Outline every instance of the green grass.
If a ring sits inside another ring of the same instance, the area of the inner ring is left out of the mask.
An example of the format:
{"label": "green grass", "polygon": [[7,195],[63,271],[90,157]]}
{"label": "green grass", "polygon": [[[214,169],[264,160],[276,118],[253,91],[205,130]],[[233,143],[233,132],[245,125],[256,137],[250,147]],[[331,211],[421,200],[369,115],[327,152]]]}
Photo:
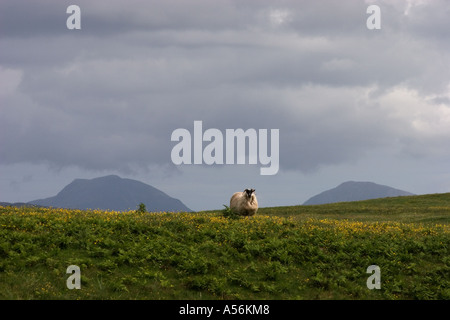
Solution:
{"label": "green grass", "polygon": [[[254,218],[241,218],[230,215],[227,209],[207,212],[187,213],[112,212],[57,209],[0,207],[0,299],[450,299],[450,194],[436,194],[314,206],[297,206],[260,209]],[[81,290],[68,290],[66,269],[71,264],[81,268]],[[381,272],[381,289],[368,290],[366,268],[371,265],[379,265]]]}
{"label": "green grass", "polygon": [[386,198],[353,202],[348,202],[320,205],[298,206],[267,208],[262,208],[258,211],[261,214],[274,215],[283,217],[294,216],[301,219],[308,218],[319,218],[342,219],[355,220],[367,222],[372,221],[384,222],[427,223],[450,223],[450,193],[446,194],[435,194],[415,196]]}

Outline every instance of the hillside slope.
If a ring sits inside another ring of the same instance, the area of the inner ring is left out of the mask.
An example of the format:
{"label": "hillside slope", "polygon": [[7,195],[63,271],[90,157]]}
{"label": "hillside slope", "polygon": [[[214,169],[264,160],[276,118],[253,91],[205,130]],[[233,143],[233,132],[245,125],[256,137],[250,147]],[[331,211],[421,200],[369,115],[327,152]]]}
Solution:
{"label": "hillside slope", "polygon": [[[0,292],[0,299],[14,300],[53,299],[144,299],[149,300],[172,299],[178,300],[217,299],[237,300],[268,299],[292,300],[327,299],[450,300],[449,256],[450,240],[450,194],[435,195],[403,197],[311,206],[266,208],[251,218],[225,218],[223,212],[161,213],[86,211],[65,209],[0,207]],[[81,271],[81,290],[68,290],[66,286],[66,268],[71,265],[79,266]],[[374,263],[381,271],[381,290],[371,290],[366,286],[370,276],[365,270]]]}

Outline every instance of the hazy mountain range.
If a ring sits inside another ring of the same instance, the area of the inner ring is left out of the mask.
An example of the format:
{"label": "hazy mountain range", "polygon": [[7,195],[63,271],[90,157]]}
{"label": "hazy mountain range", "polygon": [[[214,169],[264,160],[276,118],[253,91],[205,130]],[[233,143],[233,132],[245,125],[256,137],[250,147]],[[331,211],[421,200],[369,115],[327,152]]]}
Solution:
{"label": "hazy mountain range", "polygon": [[[177,211],[192,212],[189,208],[178,199],[172,197],[152,186],[136,180],[122,178],[116,175],[110,175],[92,179],[76,179],[65,187],[56,195],[52,197],[25,202],[15,203],[0,202],[1,206],[11,205],[16,206],[30,206],[34,205],[48,207],[78,209],[97,209],[123,211],[137,209],[140,203],[144,203],[148,211],[156,212],[161,211]],[[332,189],[320,193],[305,201],[303,205],[310,205],[363,200],[379,198],[414,195],[409,192],[370,182],[363,182],[347,181]]]}
{"label": "hazy mountain range", "polygon": [[378,184],[371,182],[363,182],[347,181],[332,189],[327,190],[312,197],[303,203],[306,205],[310,205],[332,203],[340,202],[357,201],[379,198],[403,196],[414,195],[412,193],[387,186]]}

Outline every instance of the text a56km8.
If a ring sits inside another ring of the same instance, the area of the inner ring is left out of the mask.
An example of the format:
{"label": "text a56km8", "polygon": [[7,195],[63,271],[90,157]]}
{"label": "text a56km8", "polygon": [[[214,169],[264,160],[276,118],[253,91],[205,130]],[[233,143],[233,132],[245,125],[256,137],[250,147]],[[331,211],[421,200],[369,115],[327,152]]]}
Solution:
{"label": "text a56km8", "polygon": [[223,309],[211,307],[194,306],[190,306],[187,303],[186,306],[180,307],[179,314],[182,315],[206,315],[208,318],[214,313],[225,315],[268,315],[270,311],[269,310],[269,305],[225,305]]}

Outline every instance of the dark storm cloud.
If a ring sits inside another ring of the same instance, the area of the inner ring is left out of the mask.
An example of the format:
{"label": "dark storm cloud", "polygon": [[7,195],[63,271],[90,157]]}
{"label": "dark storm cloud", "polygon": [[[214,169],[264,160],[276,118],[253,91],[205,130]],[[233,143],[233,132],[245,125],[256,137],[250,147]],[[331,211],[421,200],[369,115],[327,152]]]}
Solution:
{"label": "dark storm cloud", "polygon": [[[0,76],[2,81],[11,80],[9,88],[0,92],[0,142],[2,163],[41,162],[62,166],[75,165],[89,169],[129,170],[133,165],[170,164],[171,132],[179,127],[192,131],[193,120],[203,120],[205,128],[255,128],[280,129],[280,168],[310,171],[322,166],[354,161],[370,150],[381,147],[396,148],[412,153],[432,140],[437,147],[448,132],[443,130],[437,137],[429,128],[430,120],[420,111],[427,107],[422,101],[442,102],[448,106],[449,71],[448,34],[440,29],[450,27],[444,18],[448,5],[439,1],[410,7],[406,16],[407,2],[397,6],[382,0],[382,30],[370,31],[365,27],[367,3],[362,1],[288,1],[277,3],[270,1],[80,1],[82,30],[67,30],[65,26],[67,1],[10,1],[0,4]],[[413,112],[395,103],[406,101],[398,87],[402,86],[419,93],[411,103]],[[432,117],[447,114],[443,107],[430,112]]]}

